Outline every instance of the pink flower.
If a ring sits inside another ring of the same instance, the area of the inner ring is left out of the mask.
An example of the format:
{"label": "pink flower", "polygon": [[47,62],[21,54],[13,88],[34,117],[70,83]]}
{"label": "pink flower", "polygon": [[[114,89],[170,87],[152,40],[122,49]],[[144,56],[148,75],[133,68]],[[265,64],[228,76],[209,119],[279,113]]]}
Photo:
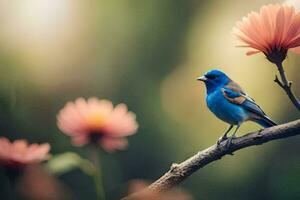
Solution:
{"label": "pink flower", "polygon": [[128,112],[126,104],[119,104],[114,108],[111,102],[107,100],[100,100],[96,98],[91,98],[87,100],[79,98],[74,102],[68,102],[65,106],[59,113],[57,117],[57,124],[61,131],[70,136],[71,136],[73,144],[79,146],[84,145],[90,142],[100,144],[104,150],[109,152],[126,148],[127,144],[127,141],[125,137],[135,133],[138,127],[136,120],[135,114],[131,112]]}
{"label": "pink flower", "polygon": [[38,163],[48,159],[49,158],[49,154],[48,153],[50,149],[50,145],[46,143],[46,144],[37,145],[39,144],[33,144],[29,145],[26,140],[15,140],[14,142],[10,142],[7,138],[2,137],[1,139],[0,137],[0,165],[10,168],[15,168],[17,169],[22,168],[27,165],[30,164]]}
{"label": "pink flower", "polygon": [[249,47],[252,49],[246,53],[247,55],[251,55],[256,53],[263,52],[271,62],[275,63],[278,62],[282,62],[286,57],[287,52],[289,49],[297,53],[300,53],[299,48],[295,48],[300,46],[300,13],[295,11],[294,7],[286,5],[280,5],[278,4],[274,5],[270,4],[262,7],[259,13],[255,12],[248,13],[248,16],[243,18],[242,21],[237,22],[237,26],[233,29],[233,33],[243,42],[243,47]]}

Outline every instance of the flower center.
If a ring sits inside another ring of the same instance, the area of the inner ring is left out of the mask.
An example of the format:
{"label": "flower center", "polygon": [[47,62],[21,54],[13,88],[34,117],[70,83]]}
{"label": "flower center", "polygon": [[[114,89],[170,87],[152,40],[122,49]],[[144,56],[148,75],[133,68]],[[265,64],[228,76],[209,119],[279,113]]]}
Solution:
{"label": "flower center", "polygon": [[105,116],[101,113],[91,113],[91,114],[87,116],[87,125],[89,129],[94,131],[97,132],[101,130],[107,121],[107,117]]}

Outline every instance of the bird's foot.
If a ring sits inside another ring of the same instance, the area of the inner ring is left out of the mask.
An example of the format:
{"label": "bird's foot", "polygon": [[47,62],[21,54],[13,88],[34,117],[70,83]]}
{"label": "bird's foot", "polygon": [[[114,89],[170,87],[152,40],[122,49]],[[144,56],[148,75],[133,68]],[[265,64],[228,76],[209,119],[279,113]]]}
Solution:
{"label": "bird's foot", "polygon": [[218,146],[224,141],[228,139],[228,137],[227,136],[223,136],[219,138],[217,142],[217,146]]}
{"label": "bird's foot", "polygon": [[231,136],[231,138],[230,136],[226,142],[226,147],[229,148],[232,144],[232,140],[237,137],[233,136]]}

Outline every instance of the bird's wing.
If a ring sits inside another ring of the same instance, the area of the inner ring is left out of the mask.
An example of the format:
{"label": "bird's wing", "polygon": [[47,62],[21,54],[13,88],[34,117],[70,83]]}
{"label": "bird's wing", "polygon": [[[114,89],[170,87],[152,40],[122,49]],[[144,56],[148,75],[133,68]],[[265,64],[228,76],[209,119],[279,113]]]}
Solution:
{"label": "bird's wing", "polygon": [[245,95],[246,94],[243,90],[238,84],[231,80],[226,86],[226,88],[230,89],[234,91]]}
{"label": "bird's wing", "polygon": [[247,110],[257,115],[262,117],[266,115],[265,114],[260,107],[256,104],[254,100],[247,95],[246,93],[242,92],[242,90],[236,90],[231,87],[232,88],[228,88],[227,86],[223,88],[222,87],[222,92],[225,98],[230,102],[241,106]]}
{"label": "bird's wing", "polygon": [[245,96],[249,99],[253,101],[254,102],[255,102],[254,99],[253,99],[245,92],[244,91],[237,83],[231,80],[226,86],[226,88],[233,90],[235,92],[240,93]]}

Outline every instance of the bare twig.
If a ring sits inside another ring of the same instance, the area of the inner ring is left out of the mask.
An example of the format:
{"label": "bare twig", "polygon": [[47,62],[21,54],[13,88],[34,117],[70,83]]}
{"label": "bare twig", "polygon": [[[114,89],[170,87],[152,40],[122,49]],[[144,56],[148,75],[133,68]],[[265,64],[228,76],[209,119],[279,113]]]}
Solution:
{"label": "bare twig", "polygon": [[144,190],[126,197],[122,200],[127,200],[142,199],[143,194],[150,191],[155,192],[163,192],[175,187],[196,171],[212,162],[222,158],[223,156],[231,154],[236,151],[250,146],[259,145],[273,140],[286,138],[291,136],[300,135],[300,119],[295,121],[265,129],[250,133],[232,140],[232,145],[226,145],[226,141],[222,142],[219,146],[214,145],[204,150],[199,152],[185,161],[179,164],[173,164],[170,170]]}
{"label": "bare twig", "polygon": [[283,83],[279,80],[277,75],[275,75],[275,77],[274,82],[275,82],[283,89],[285,89]]}
{"label": "bare twig", "polygon": [[275,76],[275,80],[274,80],[286,93],[290,99],[291,101],[298,110],[299,112],[300,110],[300,102],[297,98],[293,93],[291,89],[292,83],[293,82],[288,81],[286,76],[284,70],[282,63],[283,62],[278,62],[276,63],[275,63],[279,72],[281,79],[281,81],[279,80],[277,76]]}

